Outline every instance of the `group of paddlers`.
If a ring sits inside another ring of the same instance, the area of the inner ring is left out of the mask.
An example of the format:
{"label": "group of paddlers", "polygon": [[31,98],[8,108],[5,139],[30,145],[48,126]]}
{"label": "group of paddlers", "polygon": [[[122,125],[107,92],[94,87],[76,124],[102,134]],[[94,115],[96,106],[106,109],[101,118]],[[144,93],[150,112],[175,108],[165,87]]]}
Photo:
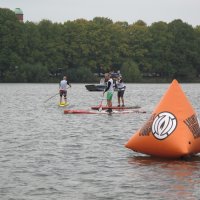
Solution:
{"label": "group of paddlers", "polygon": [[[107,105],[108,107],[107,112],[111,113],[112,111],[112,99],[115,87],[116,88],[117,88],[118,106],[118,107],[122,106],[123,107],[125,106],[124,101],[124,94],[126,87],[124,83],[121,75],[117,77],[112,77],[112,74],[110,73],[105,73],[104,77],[105,77],[106,88],[105,89],[103,92],[103,97],[105,93],[107,93],[106,97],[107,101]],[[60,103],[62,102],[62,98],[64,98],[64,103],[68,102],[67,101],[67,88],[71,87],[71,85],[67,79],[67,75],[62,78],[64,79],[60,81],[59,88],[60,99]]]}

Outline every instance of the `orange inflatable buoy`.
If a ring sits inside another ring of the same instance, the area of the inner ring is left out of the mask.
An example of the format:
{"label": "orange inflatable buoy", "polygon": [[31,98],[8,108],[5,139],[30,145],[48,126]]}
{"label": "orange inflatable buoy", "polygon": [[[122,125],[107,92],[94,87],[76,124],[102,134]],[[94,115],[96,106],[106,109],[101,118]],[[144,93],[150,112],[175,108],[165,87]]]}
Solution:
{"label": "orange inflatable buoy", "polygon": [[196,113],[181,88],[177,80],[173,80],[170,86],[156,107],[149,120],[145,123],[143,127],[136,132],[129,140],[125,146],[128,148],[138,152],[154,156],[164,157],[171,158],[175,158],[182,157],[198,153],[200,152],[200,128],[197,117]]}

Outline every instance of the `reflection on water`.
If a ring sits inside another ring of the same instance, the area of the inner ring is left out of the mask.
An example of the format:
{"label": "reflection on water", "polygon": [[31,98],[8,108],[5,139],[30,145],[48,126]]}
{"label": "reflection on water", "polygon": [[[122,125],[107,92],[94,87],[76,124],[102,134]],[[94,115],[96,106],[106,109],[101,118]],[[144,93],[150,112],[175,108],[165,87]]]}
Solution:
{"label": "reflection on water", "polygon": [[[200,177],[200,159],[198,156],[188,160],[163,160],[153,158],[136,153],[125,148],[124,145],[136,130],[139,129],[150,116],[152,111],[169,85],[167,84],[127,84],[127,89],[125,93],[125,99],[126,105],[140,105],[147,113],[143,114],[135,113],[120,115],[63,115],[64,108],[58,107],[59,96],[51,99],[45,103],[43,102],[58,91],[58,84],[0,84],[0,158],[0,199],[35,200],[68,199],[72,200],[87,199],[97,199],[101,200],[108,199],[128,199],[153,199],[199,199],[200,195],[199,183]],[[84,84],[73,84],[71,89],[68,92],[68,97],[71,109],[90,109],[91,106],[99,105],[101,99],[102,93],[86,91]],[[199,88],[199,84],[183,84],[183,87],[192,103],[198,114],[200,113],[199,104],[200,93]],[[117,97],[114,93],[113,105],[117,105]]]}
{"label": "reflection on water", "polygon": [[[137,156],[129,158],[128,162],[135,167],[136,164],[138,169],[144,169],[149,168],[148,173],[143,174],[145,180],[150,181],[146,184],[156,184],[157,189],[157,193],[160,199],[199,199],[200,189],[200,173],[199,175],[200,167],[200,156],[196,156],[189,158],[186,160],[175,160],[156,158],[149,156]],[[156,182],[157,179],[157,184]]]}

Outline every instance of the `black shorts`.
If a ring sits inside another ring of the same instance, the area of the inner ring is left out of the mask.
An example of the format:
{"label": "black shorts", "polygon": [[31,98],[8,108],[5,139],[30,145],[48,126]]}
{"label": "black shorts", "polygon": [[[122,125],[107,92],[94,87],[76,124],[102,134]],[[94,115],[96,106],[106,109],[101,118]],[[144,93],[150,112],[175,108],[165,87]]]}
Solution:
{"label": "black shorts", "polygon": [[118,97],[123,97],[124,95],[124,90],[122,90],[118,91],[118,95],[117,93]]}
{"label": "black shorts", "polygon": [[64,96],[65,98],[67,94],[67,91],[65,90],[60,90],[60,97]]}

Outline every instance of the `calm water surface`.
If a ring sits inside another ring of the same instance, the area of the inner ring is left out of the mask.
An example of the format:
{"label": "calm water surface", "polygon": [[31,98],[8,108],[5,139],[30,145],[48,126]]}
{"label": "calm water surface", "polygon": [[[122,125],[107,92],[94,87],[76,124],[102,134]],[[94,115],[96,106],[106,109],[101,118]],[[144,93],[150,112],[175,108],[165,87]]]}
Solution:
{"label": "calm water surface", "polygon": [[[162,160],[149,157],[136,153],[125,148],[124,145],[136,130],[140,128],[149,117],[154,108],[170,84],[129,84],[125,93],[126,105],[139,105],[148,112],[144,114],[131,113],[122,115],[63,115],[64,108],[57,106],[59,97],[55,97],[44,103],[44,101],[55,94],[58,90],[58,84],[0,84],[0,200],[15,200],[57,200],[70,199],[68,200],[97,199],[101,200],[110,199],[121,199],[125,200],[134,199],[191,199],[193,200],[200,199],[200,155],[188,161],[174,160]],[[86,91],[84,84],[73,84],[68,93],[70,105],[69,108],[74,109],[90,109],[91,106],[99,105],[102,93]],[[200,112],[199,104],[200,96],[200,84],[182,84],[182,87],[197,112],[199,117]],[[116,93],[113,100],[116,105]]]}

